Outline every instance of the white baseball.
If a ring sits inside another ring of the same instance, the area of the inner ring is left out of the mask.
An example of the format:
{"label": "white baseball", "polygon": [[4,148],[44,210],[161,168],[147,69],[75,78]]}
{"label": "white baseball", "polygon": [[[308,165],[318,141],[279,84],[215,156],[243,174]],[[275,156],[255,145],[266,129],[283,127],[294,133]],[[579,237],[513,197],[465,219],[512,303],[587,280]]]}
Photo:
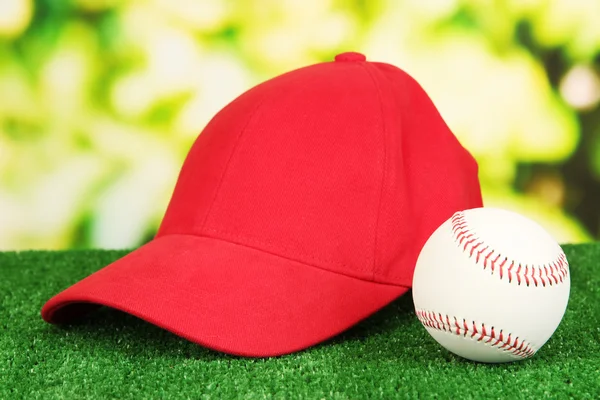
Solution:
{"label": "white baseball", "polygon": [[446,349],[464,358],[479,362],[496,363],[522,360],[533,356],[551,337],[559,325],[565,313],[570,293],[570,277],[568,261],[559,244],[537,223],[519,214],[506,210],[484,207],[457,212],[434,232],[421,250],[415,269],[413,281],[413,298],[416,315],[431,336]]}

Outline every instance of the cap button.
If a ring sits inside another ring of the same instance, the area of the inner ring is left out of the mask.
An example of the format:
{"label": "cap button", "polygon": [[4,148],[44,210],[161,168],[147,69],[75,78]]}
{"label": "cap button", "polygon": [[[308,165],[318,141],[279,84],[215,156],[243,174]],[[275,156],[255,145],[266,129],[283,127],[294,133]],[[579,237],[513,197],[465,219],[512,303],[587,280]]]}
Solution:
{"label": "cap button", "polygon": [[362,62],[366,61],[366,57],[362,54],[357,52],[344,52],[346,53],[342,53],[335,56],[335,61],[338,62]]}

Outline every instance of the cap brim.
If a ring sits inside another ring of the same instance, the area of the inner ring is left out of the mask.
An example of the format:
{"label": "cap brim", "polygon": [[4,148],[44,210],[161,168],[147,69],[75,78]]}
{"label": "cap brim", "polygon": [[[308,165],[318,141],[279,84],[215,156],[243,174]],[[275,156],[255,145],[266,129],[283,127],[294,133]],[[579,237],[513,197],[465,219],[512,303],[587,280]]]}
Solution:
{"label": "cap brim", "polygon": [[171,235],[157,238],[120,259],[82,280],[50,299],[42,308],[42,318],[49,323],[65,323],[102,305],[121,310],[203,346],[229,354],[253,357],[278,356],[302,350],[335,336],[383,307],[407,291],[407,287],[375,283],[338,274],[247,247],[212,238],[182,235]]}

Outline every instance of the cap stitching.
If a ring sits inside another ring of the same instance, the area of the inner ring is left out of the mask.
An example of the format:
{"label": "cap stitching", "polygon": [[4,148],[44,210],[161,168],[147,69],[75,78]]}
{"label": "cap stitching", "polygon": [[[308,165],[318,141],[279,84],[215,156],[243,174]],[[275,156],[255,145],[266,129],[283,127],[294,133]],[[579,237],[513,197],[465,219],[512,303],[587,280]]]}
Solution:
{"label": "cap stitching", "polygon": [[[229,167],[234,157],[237,152],[242,138],[247,129],[256,118],[258,112],[265,102],[270,98],[274,97],[273,93],[270,95],[264,95],[252,112],[251,116],[241,130],[237,137],[233,148],[224,168],[214,195],[203,221],[200,230],[204,229],[204,228],[207,223],[214,205],[217,199],[222,186],[229,169]],[[281,84],[276,91],[275,96],[280,94],[284,89]],[[296,76],[292,81],[296,81],[300,78]],[[264,84],[259,85],[257,86],[265,85]]]}
{"label": "cap stitching", "polygon": [[[224,167],[218,184],[212,199],[199,230],[203,230],[209,218],[222,186],[232,161],[239,147],[241,140],[250,124],[254,121],[259,110],[270,96],[265,95],[263,94],[262,98],[254,108],[250,117],[239,133],[235,140],[235,144],[234,144],[228,159]],[[278,87],[278,92],[282,92],[282,89]]]}
{"label": "cap stitching", "polygon": [[375,221],[375,227],[373,243],[373,260],[372,275],[371,279],[375,279],[376,270],[378,265],[377,251],[378,243],[379,222],[380,218],[382,200],[387,168],[387,150],[385,145],[387,136],[386,131],[387,133],[383,107],[383,101],[380,87],[372,72],[369,69],[369,64],[361,64],[371,79],[376,89],[379,102],[380,115],[381,119],[383,140],[383,171],[380,185],[379,198],[377,205]]}
{"label": "cap stitching", "polygon": [[[240,146],[240,143],[248,127],[255,120],[257,113],[269,96],[264,96],[252,112],[251,116],[243,127],[235,140],[235,144],[228,159],[208,209],[200,229],[200,235],[204,232],[209,232],[226,235],[232,238],[242,240],[253,242],[257,244],[270,247],[271,243],[245,236],[234,235],[230,233],[213,228],[205,227],[208,221],[213,207],[217,200],[220,191],[232,161]],[[377,239],[381,204],[386,173],[387,157],[385,142],[386,135],[385,122],[383,116],[383,102],[380,88],[375,78],[368,69],[365,63],[361,63],[366,72],[374,83],[377,93],[383,129],[384,140],[383,151],[384,155],[383,172],[381,180],[379,198],[375,218],[375,229],[373,245],[373,263],[371,267],[363,268],[356,268],[352,265],[352,269],[360,272],[370,273],[369,281],[386,284],[388,282],[381,282],[375,279],[375,271],[377,264]],[[299,255],[316,261],[340,268],[350,268],[351,266],[330,260],[314,257],[316,256],[304,253]],[[293,249],[280,244],[276,245],[287,250],[297,252]],[[287,258],[297,262],[306,263],[292,258]],[[314,266],[318,268],[333,272],[331,270]],[[353,276],[341,273],[344,275],[359,279]],[[400,278],[390,276],[392,280]],[[239,245],[244,244],[235,243]]]}
{"label": "cap stitching", "polygon": [[[211,228],[206,228],[203,232],[211,232],[217,234],[225,235],[232,239],[236,239],[242,241],[247,241],[252,242],[257,245],[263,246],[268,248],[273,247],[274,243],[257,238],[232,234],[228,232]],[[302,260],[278,254],[265,249],[266,248],[254,248],[243,243],[233,242],[237,245],[253,248],[259,251],[266,252],[273,255],[304,264],[308,265],[331,272],[335,272],[325,268],[324,268],[314,264],[309,264]],[[310,259],[313,261],[326,264],[340,268],[346,269],[351,267],[350,265],[339,263],[335,261],[314,256],[314,255],[304,253],[300,255]],[[295,250],[287,246],[277,243],[276,247],[291,251]],[[349,274],[345,274],[341,272],[335,271],[337,273],[358,279],[372,281],[372,279],[368,279],[358,278]],[[202,235],[210,238],[227,242],[230,241],[226,239],[205,235]],[[352,267],[353,270],[360,272],[369,272],[369,269],[357,269]]]}
{"label": "cap stitching", "polygon": [[228,159],[224,167],[218,184],[215,190],[215,192],[205,215],[200,229],[203,229],[208,220],[212,210],[214,204],[217,198],[223,183],[224,179],[227,174],[231,161],[239,145],[241,137],[242,137],[248,126],[255,117],[257,111],[261,107],[267,96],[263,96],[261,100],[256,106],[252,112],[252,114],[238,134]]}

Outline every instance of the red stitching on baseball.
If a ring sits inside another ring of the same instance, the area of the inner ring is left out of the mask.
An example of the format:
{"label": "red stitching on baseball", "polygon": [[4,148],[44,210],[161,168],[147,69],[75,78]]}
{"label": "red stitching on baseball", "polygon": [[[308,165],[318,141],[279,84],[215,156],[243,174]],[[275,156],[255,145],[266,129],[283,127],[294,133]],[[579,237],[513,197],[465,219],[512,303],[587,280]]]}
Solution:
{"label": "red stitching on baseball", "polygon": [[451,219],[451,229],[458,245],[470,258],[475,257],[476,264],[483,258],[483,270],[489,269],[493,276],[496,272],[500,280],[508,279],[510,284],[515,277],[518,285],[523,284],[537,286],[557,285],[563,283],[568,274],[568,269],[569,265],[564,252],[560,253],[555,260],[543,265],[532,265],[517,263],[487,246],[479,250],[477,250],[486,244],[470,229],[465,217],[464,212],[456,212]]}
{"label": "red stitching on baseball", "polygon": [[469,253],[470,257],[472,257],[474,252],[482,243],[480,242],[471,247],[471,249]]}
{"label": "red stitching on baseball", "polygon": [[[494,250],[491,250],[485,257],[483,262],[484,270],[488,267],[487,266],[488,261],[494,253]],[[488,248],[489,247],[486,247],[486,251]]]}
{"label": "red stitching on baseball", "polygon": [[482,253],[488,250],[489,246],[486,246],[486,247],[478,251],[476,257],[476,262],[479,262],[480,256],[481,258]]}
{"label": "red stitching on baseball", "polygon": [[444,315],[430,311],[420,310],[416,310],[417,317],[424,326],[430,328],[456,335],[465,337],[469,335],[471,339],[484,343],[499,350],[511,353],[519,357],[523,358],[532,357],[536,352],[526,340],[520,340],[517,336],[513,341],[511,332],[505,337],[503,330],[498,330],[494,327],[487,329],[483,323],[480,324],[474,321],[469,322],[465,319],[461,319]]}
{"label": "red stitching on baseball", "polygon": [[466,223],[462,222],[464,223],[457,223],[453,225],[453,232],[456,233],[457,233],[458,230],[466,227]]}

